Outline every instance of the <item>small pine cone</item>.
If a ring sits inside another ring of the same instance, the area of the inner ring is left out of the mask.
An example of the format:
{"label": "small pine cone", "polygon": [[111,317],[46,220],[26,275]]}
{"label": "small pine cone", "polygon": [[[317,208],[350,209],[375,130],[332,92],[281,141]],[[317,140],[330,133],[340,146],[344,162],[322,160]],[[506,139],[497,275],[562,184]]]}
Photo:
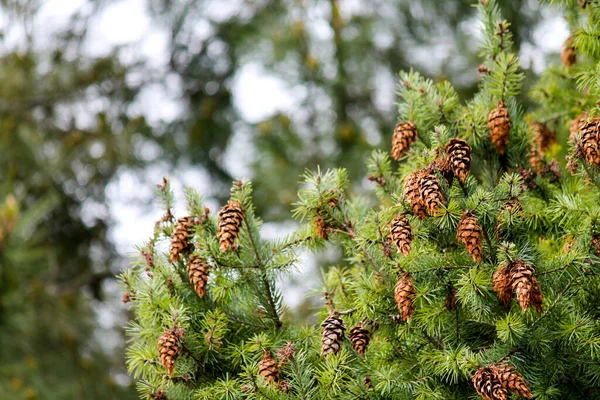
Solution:
{"label": "small pine cone", "polygon": [[170,252],[170,261],[174,263],[178,260],[180,255],[188,252],[192,249],[192,245],[189,241],[189,236],[191,233],[194,223],[193,217],[189,216],[178,219],[175,229],[171,237]]}
{"label": "small pine cone", "polygon": [[370,377],[368,375],[363,378],[363,383],[367,389],[367,390],[371,390],[372,388],[372,381]]}
{"label": "small pine cone", "polygon": [[184,337],[185,331],[181,328],[167,329],[159,339],[158,343],[159,349],[159,362],[166,368],[169,375],[173,375],[175,362],[181,351],[181,343]]}
{"label": "small pine cone", "polygon": [[505,308],[508,308],[510,304],[513,292],[511,282],[510,265],[506,264],[507,265],[500,266],[494,273],[492,279],[493,284],[493,288],[502,304],[503,304]]}
{"label": "small pine cone", "polygon": [[511,126],[511,122],[508,111],[504,103],[500,103],[497,108],[491,111],[488,117],[488,127],[491,133],[490,136],[492,142],[496,148],[498,154],[503,155],[508,144]]}
{"label": "small pine cone", "polygon": [[570,36],[565,42],[562,49],[561,54],[561,59],[564,65],[570,67],[575,63],[577,58],[574,45],[574,39]]}
{"label": "small pine cone", "polygon": [[328,231],[329,227],[326,221],[318,215],[316,215],[313,221],[315,230],[317,234],[320,238],[324,240],[328,240]]}
{"label": "small pine cone", "polygon": [[527,310],[530,305],[535,307],[540,313],[543,300],[540,287],[538,282],[534,275],[534,268],[521,260],[515,260],[510,267],[510,277],[512,290],[515,294],[523,312],[527,311]]}
{"label": "small pine cone", "polygon": [[592,249],[597,256],[600,256],[600,235],[594,235],[591,240]]}
{"label": "small pine cone", "polygon": [[446,202],[441,190],[441,185],[437,177],[430,172],[426,170],[419,177],[418,185],[420,196],[426,208],[429,215],[435,216],[437,213],[441,205]]}
{"label": "small pine cone", "polygon": [[406,177],[403,189],[404,196],[410,203],[411,208],[413,212],[417,217],[422,219],[427,216],[427,209],[423,201],[420,193],[419,186],[421,171],[415,171]]}
{"label": "small pine cone", "polygon": [[461,183],[465,181],[471,167],[471,148],[465,141],[457,138],[452,138],[446,147],[446,152],[448,156],[453,175],[457,177]]}
{"label": "small pine cone", "polygon": [[473,260],[480,263],[483,259],[483,251],[481,242],[481,238],[483,234],[483,229],[470,211],[467,211],[459,222],[457,228],[457,238],[467,249]]}
{"label": "small pine cone", "polygon": [[288,341],[284,346],[277,351],[277,356],[279,359],[279,366],[280,368],[284,368],[289,360],[293,360],[295,355],[296,349],[292,341]]}
{"label": "small pine cone", "polygon": [[394,160],[398,160],[402,155],[404,155],[416,138],[418,133],[415,124],[411,122],[401,122],[396,125],[392,139],[392,144],[391,155]]}
{"label": "small pine cone", "polygon": [[235,247],[235,240],[238,238],[240,229],[244,218],[244,213],[241,204],[235,200],[229,200],[227,204],[221,208],[218,214],[219,219],[218,224],[217,236],[219,240],[219,245],[222,252],[224,252]]}
{"label": "small pine cone", "polygon": [[324,321],[320,326],[323,328],[321,333],[322,337],[321,355],[325,356],[331,353],[336,354],[340,351],[344,337],[344,333],[346,329],[342,319],[340,318],[338,313],[332,312]]}
{"label": "small pine cone", "polygon": [[416,290],[413,282],[408,272],[405,272],[401,278],[396,284],[394,290],[394,295],[402,321],[408,322],[414,314],[415,308],[415,304]]}
{"label": "small pine cone", "polygon": [[471,378],[471,380],[478,394],[483,397],[484,400],[508,400],[508,394],[501,384],[495,377],[494,373],[488,368],[480,367]]}
{"label": "small pine cone", "polygon": [[406,256],[410,255],[411,247],[411,243],[413,239],[412,230],[411,226],[408,219],[403,214],[398,214],[392,222],[390,231],[390,235],[391,239],[395,244],[399,252]]}
{"label": "small pine cone", "polygon": [[537,121],[533,121],[531,125],[533,132],[533,142],[536,147],[538,151],[542,153],[546,151],[553,145],[556,143],[556,134],[549,129],[546,125]]}
{"label": "small pine cone", "polygon": [[577,145],[580,148],[588,163],[593,165],[600,166],[600,136],[599,132],[600,128],[600,118],[595,118],[589,121],[588,121],[582,126],[580,139]]}
{"label": "small pine cone", "polygon": [[278,388],[281,392],[286,393],[290,393],[292,389],[292,385],[287,381],[281,381],[278,386]]}
{"label": "small pine cone", "polygon": [[529,386],[522,376],[518,373],[514,367],[506,364],[490,364],[489,369],[507,392],[514,392],[520,397],[530,399],[534,397]]}
{"label": "small pine cone", "polygon": [[458,303],[457,292],[456,290],[450,282],[448,285],[448,290],[447,294],[445,298],[445,307],[448,311],[452,311],[457,309]]}
{"label": "small pine cone", "polygon": [[351,342],[353,348],[359,355],[364,356],[367,348],[370,341],[369,331],[365,328],[362,322],[360,324],[354,327],[350,331],[349,338]]}
{"label": "small pine cone", "polygon": [[164,390],[160,389],[153,393],[149,393],[147,397],[152,400],[166,400],[166,393]]}
{"label": "small pine cone", "polygon": [[528,161],[531,167],[534,171],[538,173],[541,171],[543,167],[543,163],[542,159],[543,155],[540,151],[536,146],[533,146],[530,150],[529,154]]}
{"label": "small pine cone", "polygon": [[569,138],[571,142],[575,142],[575,138],[576,136],[580,131],[586,122],[589,116],[587,112],[584,112],[573,120],[570,121],[570,126],[569,131],[570,133]]}
{"label": "small pine cone", "polygon": [[193,286],[195,292],[201,299],[206,293],[206,287],[209,275],[210,265],[204,260],[202,258],[195,255],[191,255],[188,267],[188,277],[190,282]]}
{"label": "small pine cone", "polygon": [[122,299],[122,303],[127,304],[125,303],[129,303],[132,299],[132,293],[129,292],[129,291],[124,293]]}
{"label": "small pine cone", "polygon": [[280,376],[278,368],[278,364],[269,349],[265,349],[263,353],[262,359],[260,361],[258,366],[259,370],[259,375],[262,376],[265,381],[270,384],[276,384],[280,381]]}

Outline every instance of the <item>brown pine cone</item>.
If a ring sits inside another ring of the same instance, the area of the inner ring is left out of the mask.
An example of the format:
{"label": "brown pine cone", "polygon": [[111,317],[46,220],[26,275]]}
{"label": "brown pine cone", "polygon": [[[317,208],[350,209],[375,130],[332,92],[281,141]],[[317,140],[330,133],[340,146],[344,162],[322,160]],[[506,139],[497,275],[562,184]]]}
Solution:
{"label": "brown pine cone", "polygon": [[147,397],[152,400],[166,400],[166,393],[164,390],[160,389],[153,393],[149,393]]}
{"label": "brown pine cone", "polygon": [[398,160],[402,155],[404,155],[416,138],[418,133],[415,124],[411,122],[401,122],[396,125],[392,139],[392,144],[391,155],[394,160]]}
{"label": "brown pine cone", "polygon": [[194,247],[189,241],[189,236],[192,232],[192,229],[194,225],[194,220],[192,216],[188,216],[178,219],[178,220],[171,238],[170,251],[170,261],[174,263],[178,260],[180,255],[189,252]]}
{"label": "brown pine cone", "polygon": [[484,367],[480,367],[471,378],[471,380],[478,394],[483,397],[484,400],[508,400],[508,395],[507,390],[503,388],[501,383],[496,379],[494,373],[488,368]]}
{"label": "brown pine cone", "polygon": [[573,120],[570,121],[570,126],[569,131],[570,133],[569,138],[571,142],[575,142],[575,138],[576,136],[580,131],[583,126],[586,122],[589,116],[588,112],[584,112]]}
{"label": "brown pine cone", "polygon": [[430,170],[424,170],[422,174],[419,175],[418,186],[421,199],[426,208],[429,215],[435,216],[439,210],[441,205],[446,202],[441,190],[441,184],[435,175]]}
{"label": "brown pine cone", "polygon": [[483,229],[477,221],[473,214],[469,211],[467,211],[459,222],[457,228],[457,238],[467,249],[473,260],[477,262],[482,262],[483,258],[483,251],[481,242],[481,238],[483,234]]}
{"label": "brown pine cone", "polygon": [[258,366],[259,370],[259,374],[267,383],[272,384],[276,384],[280,381],[280,376],[278,368],[278,364],[272,355],[269,349],[264,349],[262,358],[260,361]]}
{"label": "brown pine cone", "polygon": [[592,165],[600,166],[600,136],[599,132],[600,128],[600,118],[597,117],[584,123],[581,129],[581,135],[577,146],[580,148],[588,163]]}
{"label": "brown pine cone", "polygon": [[175,362],[179,355],[182,348],[181,344],[185,334],[184,328],[167,329],[159,339],[158,343],[159,349],[159,362],[166,368],[169,375],[173,375]]}
{"label": "brown pine cone", "polygon": [[328,234],[329,226],[325,220],[318,215],[317,214],[314,218],[313,222],[315,230],[317,234],[320,238],[324,240],[328,240]]}
{"label": "brown pine cone", "polygon": [[534,397],[528,385],[522,376],[518,373],[514,367],[506,364],[491,364],[489,367],[495,378],[507,392],[515,392],[519,397],[530,399]]}
{"label": "brown pine cone", "polygon": [[543,299],[539,283],[535,277],[533,267],[521,260],[515,260],[510,267],[510,277],[512,290],[515,294],[523,312],[527,311],[527,310],[530,305],[535,307],[538,312],[542,312],[542,307]]}
{"label": "brown pine cone", "polygon": [[414,171],[406,177],[403,189],[404,196],[410,203],[411,208],[413,212],[417,217],[422,219],[427,216],[427,209],[421,197],[419,186],[421,171]]}
{"label": "brown pine cone", "polygon": [[490,130],[490,137],[492,142],[496,148],[498,154],[503,155],[508,144],[511,126],[511,122],[508,111],[504,103],[500,103],[495,109],[491,111],[488,117],[488,127]]}
{"label": "brown pine cone", "polygon": [[188,267],[188,277],[190,282],[193,286],[195,292],[201,299],[206,293],[206,287],[209,275],[210,265],[204,260],[200,257],[196,255],[192,255],[189,262]]}
{"label": "brown pine cone", "polygon": [[350,331],[349,339],[351,340],[352,347],[359,355],[364,356],[368,345],[370,341],[370,335],[369,331],[365,328],[362,322],[360,324],[352,328]]}
{"label": "brown pine cone", "polygon": [[565,42],[562,49],[561,54],[561,60],[565,66],[570,67],[576,63],[577,58],[575,49],[574,45],[574,41],[573,37],[569,37]]}
{"label": "brown pine cone", "polygon": [[416,290],[413,282],[408,272],[405,272],[401,278],[396,284],[394,290],[394,295],[402,321],[408,322],[412,317],[414,315],[415,307]]}
{"label": "brown pine cone", "polygon": [[556,143],[556,134],[552,131],[544,124],[537,121],[533,121],[530,125],[533,131],[533,144],[535,145],[539,152],[543,154],[546,151],[553,145]]}
{"label": "brown pine cone", "polygon": [[322,329],[321,333],[322,337],[321,355],[325,356],[331,353],[336,354],[340,351],[344,337],[344,333],[346,328],[342,320],[337,312],[332,312],[324,321],[321,325]]}
{"label": "brown pine cone", "polygon": [[456,138],[452,138],[446,147],[446,153],[449,159],[449,162],[452,169],[453,175],[457,177],[461,183],[465,181],[471,167],[471,148],[464,140]]}
{"label": "brown pine cone", "polygon": [[543,167],[543,163],[542,159],[543,155],[536,146],[532,146],[529,153],[528,161],[531,167],[535,172],[540,173]]}
{"label": "brown pine cone", "polygon": [[502,265],[494,272],[492,280],[493,284],[493,288],[502,304],[507,308],[509,307],[513,293],[511,284],[510,265]]}
{"label": "brown pine cone", "polygon": [[398,214],[392,222],[390,231],[390,235],[391,239],[395,244],[399,252],[403,254],[404,256],[408,256],[411,250],[411,243],[413,239],[412,233],[412,229],[408,219],[403,214]]}
{"label": "brown pine cone", "polygon": [[243,210],[241,204],[235,200],[229,200],[227,204],[222,207],[218,214],[219,218],[217,235],[221,251],[224,252],[232,248],[235,248],[235,240],[238,238],[240,229],[244,218]]}

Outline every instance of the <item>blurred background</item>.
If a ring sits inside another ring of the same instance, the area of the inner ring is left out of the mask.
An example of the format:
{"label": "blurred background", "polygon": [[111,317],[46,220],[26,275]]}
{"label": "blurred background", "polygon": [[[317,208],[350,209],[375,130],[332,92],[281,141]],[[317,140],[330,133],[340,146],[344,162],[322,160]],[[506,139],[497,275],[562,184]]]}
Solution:
{"label": "blurred background", "polygon": [[[155,184],[168,175],[178,195],[185,184],[200,189],[214,212],[228,195],[231,180],[238,177],[253,179],[258,212],[265,219],[264,234],[268,238],[294,229],[289,206],[296,198],[298,176],[306,168],[341,166],[349,169],[356,193],[368,193],[372,184],[366,179],[365,158],[374,148],[388,149],[396,118],[394,96],[397,71],[413,68],[436,80],[450,79],[464,99],[475,91],[479,79],[477,55],[479,32],[471,1],[451,0],[145,0],[0,0],[0,394],[1,399],[137,399],[124,367],[122,326],[127,322],[127,307],[121,303],[122,292],[113,275],[127,266],[136,249],[149,235],[161,212],[153,202]],[[501,1],[505,18],[511,21],[518,53],[529,79],[540,73],[548,62],[555,62],[569,32],[559,10],[540,6],[536,0]],[[319,268],[340,257],[333,249],[323,257],[304,256],[295,278],[284,282],[290,318],[302,323],[312,316],[311,299],[305,295],[319,283]]]}

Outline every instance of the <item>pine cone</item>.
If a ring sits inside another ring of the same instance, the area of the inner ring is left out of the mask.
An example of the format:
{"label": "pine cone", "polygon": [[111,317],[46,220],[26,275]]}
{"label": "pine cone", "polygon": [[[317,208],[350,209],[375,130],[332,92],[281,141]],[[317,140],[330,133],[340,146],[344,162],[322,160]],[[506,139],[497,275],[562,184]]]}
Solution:
{"label": "pine cone", "polygon": [[359,355],[364,356],[365,353],[370,340],[369,332],[364,326],[362,322],[360,324],[352,328],[350,332],[349,338],[352,344],[352,347]]}
{"label": "pine cone", "polygon": [[543,160],[542,162],[543,153],[535,146],[533,146],[530,150],[529,154],[528,161],[533,170],[537,172],[538,173],[540,173],[543,167]]}
{"label": "pine cone", "polygon": [[600,118],[594,118],[586,122],[581,128],[581,135],[577,146],[580,148],[588,163],[593,165],[600,166],[600,136],[599,132],[600,126]]}
{"label": "pine cone", "polygon": [[413,239],[412,233],[412,229],[408,219],[402,214],[398,214],[392,222],[390,231],[390,235],[391,239],[395,244],[399,252],[401,252],[404,256],[408,256],[411,250],[411,243]]}
{"label": "pine cone", "polygon": [[324,240],[328,240],[328,231],[329,227],[326,221],[318,215],[317,214],[314,218],[313,222],[314,224],[315,230],[318,236]]}
{"label": "pine cone", "polygon": [[440,154],[439,149],[436,149],[436,157],[433,163],[432,167],[438,171],[446,181],[450,186],[454,176],[451,164],[448,155],[444,153]]}
{"label": "pine cone", "polygon": [[421,199],[426,208],[429,215],[435,216],[437,213],[441,205],[446,202],[441,190],[441,185],[437,177],[427,170],[425,170],[419,177],[418,186]]}
{"label": "pine cone", "polygon": [[422,219],[427,216],[427,209],[423,201],[420,193],[419,186],[421,171],[415,171],[408,175],[405,180],[404,187],[404,196],[410,203],[411,208],[413,212],[417,217]]}
{"label": "pine cone", "polygon": [[468,251],[474,261],[479,262],[483,261],[483,251],[481,242],[481,238],[483,234],[483,229],[470,211],[467,211],[459,222],[457,228],[457,239],[464,244]]}
{"label": "pine cone", "polygon": [[153,393],[149,393],[147,397],[152,400],[166,400],[166,393],[164,390],[160,389]]}
{"label": "pine cone", "polygon": [[503,388],[509,393],[513,392],[517,394],[518,396],[529,399],[533,398],[533,395],[528,385],[522,376],[518,373],[514,367],[506,364],[492,364],[488,367],[497,381],[499,381]]}
{"label": "pine cone", "polygon": [[457,177],[462,182],[464,182],[470,170],[471,158],[471,148],[465,141],[457,138],[452,138],[446,147],[446,152],[448,156],[453,175]]}
{"label": "pine cone", "polygon": [[414,301],[415,303],[416,291],[414,285],[409,273],[405,272],[400,280],[396,284],[394,290],[394,295],[402,321],[408,322],[414,314],[415,308]]}
{"label": "pine cone", "polygon": [[344,333],[346,329],[342,320],[337,312],[332,312],[324,321],[320,326],[323,328],[321,333],[322,337],[321,355],[325,356],[331,353],[336,354],[341,350],[342,342],[344,338]]}
{"label": "pine cone", "polygon": [[277,362],[273,357],[269,349],[265,349],[261,360],[258,365],[259,371],[259,375],[262,376],[265,381],[270,384],[275,384],[279,382],[280,378],[279,369],[278,371]]}
{"label": "pine cone", "polygon": [[394,160],[398,160],[409,148],[411,144],[415,141],[418,133],[415,124],[411,122],[401,122],[396,125],[392,139],[392,144],[391,155]]}
{"label": "pine cone", "polygon": [[570,121],[570,127],[569,129],[570,133],[569,138],[571,142],[575,142],[575,138],[576,136],[580,131],[583,126],[586,122],[589,116],[587,112],[584,112],[573,120]]}
{"label": "pine cone", "polygon": [[188,267],[188,277],[190,282],[193,286],[195,292],[201,299],[206,293],[206,287],[209,275],[209,271],[210,267],[208,263],[200,257],[196,255],[192,255],[189,262]]}
{"label": "pine cone", "polygon": [[570,67],[575,63],[577,58],[574,45],[574,39],[570,36],[565,42],[562,49],[561,54],[561,59],[564,65]]}
{"label": "pine cone", "polygon": [[493,288],[497,295],[497,296],[504,306],[506,308],[508,308],[510,304],[513,292],[512,290],[510,270],[510,265],[503,265],[498,268],[494,273],[492,279],[493,284]]}
{"label": "pine cone", "polygon": [[480,367],[471,378],[471,380],[478,394],[486,400],[508,400],[508,394],[501,384],[495,377],[494,373],[488,368],[484,367]]}
{"label": "pine cone", "polygon": [[542,312],[542,307],[543,299],[539,283],[535,277],[533,267],[521,260],[516,260],[511,264],[510,271],[510,277],[512,290],[515,294],[523,312],[527,311],[527,310],[530,305],[536,308],[538,312]]}
{"label": "pine cone", "polygon": [[498,154],[503,155],[508,144],[511,126],[511,122],[508,111],[504,103],[500,103],[497,108],[491,111],[488,117],[488,127],[491,133],[490,139],[496,148]]}
{"label": "pine cone", "polygon": [[238,237],[239,233],[244,217],[243,209],[239,202],[235,200],[229,200],[227,204],[221,208],[218,214],[219,218],[217,235],[221,251],[224,252],[235,247],[235,241]]}
{"label": "pine cone", "polygon": [[556,143],[556,134],[549,129],[546,125],[542,123],[537,121],[532,121],[531,125],[533,132],[533,142],[539,152],[543,153],[549,149],[552,145]]}
{"label": "pine cone", "polygon": [[189,241],[189,236],[192,232],[194,221],[193,217],[188,216],[178,219],[175,229],[171,237],[170,252],[170,261],[174,263],[178,260],[180,255],[189,252],[194,247]]}
{"label": "pine cone", "polygon": [[159,361],[166,368],[169,375],[173,375],[175,362],[181,351],[181,343],[184,337],[185,332],[183,328],[167,329],[159,339],[158,343],[159,349]]}

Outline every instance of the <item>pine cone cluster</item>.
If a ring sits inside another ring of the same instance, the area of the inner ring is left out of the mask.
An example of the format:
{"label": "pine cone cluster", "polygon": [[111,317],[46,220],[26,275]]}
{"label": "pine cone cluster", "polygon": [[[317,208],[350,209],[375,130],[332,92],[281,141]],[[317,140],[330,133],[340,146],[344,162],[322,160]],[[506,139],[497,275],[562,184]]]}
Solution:
{"label": "pine cone cluster", "polygon": [[573,37],[569,37],[565,42],[561,51],[561,60],[566,67],[570,67],[576,63],[577,56],[574,45],[574,41]]}
{"label": "pine cone cluster", "polygon": [[508,264],[503,265],[493,274],[493,287],[496,292],[498,297],[505,307],[508,307],[514,293],[523,312],[527,311],[529,306],[533,306],[538,312],[542,312],[543,297],[539,283],[534,274],[534,268],[522,260],[516,260]]}
{"label": "pine cone cluster", "polygon": [[417,136],[418,132],[415,124],[411,122],[401,122],[396,125],[392,139],[392,144],[391,155],[394,160],[398,160],[402,155],[404,155],[411,145],[415,140]]}
{"label": "pine cone cluster", "polygon": [[600,166],[600,118],[596,117],[584,123],[581,128],[580,132],[581,132],[577,147],[578,147],[589,164],[593,165]]}
{"label": "pine cone cluster", "polygon": [[495,109],[491,111],[488,117],[488,127],[490,130],[490,137],[492,142],[496,148],[498,154],[503,155],[508,144],[511,126],[511,122],[508,110],[504,103],[500,103]]}
{"label": "pine cone cluster", "polygon": [[188,216],[178,219],[178,220],[171,238],[170,251],[170,261],[174,263],[180,258],[178,257],[192,250],[193,246],[189,241],[189,237],[192,232],[192,229],[194,225],[194,219],[192,216]]}
{"label": "pine cone cluster", "polygon": [[235,200],[229,200],[227,204],[221,208],[218,214],[219,218],[217,236],[219,240],[219,245],[222,252],[224,252],[230,249],[235,249],[235,242],[238,237],[244,217],[243,209],[240,203]]}
{"label": "pine cone cluster", "polygon": [[365,328],[364,324],[361,322],[350,330],[349,338],[351,342],[353,348],[359,355],[364,356],[367,348],[370,341],[370,334],[369,330]]}
{"label": "pine cone cluster", "polygon": [[276,384],[280,381],[280,376],[278,367],[278,363],[272,355],[271,350],[265,349],[261,359],[258,366],[259,370],[259,374],[267,383],[272,384]]}
{"label": "pine cone cluster", "polygon": [[457,138],[452,138],[446,147],[446,152],[453,175],[458,178],[461,183],[465,181],[471,167],[471,148],[464,140]]}
{"label": "pine cone cluster", "polygon": [[187,271],[189,280],[193,287],[196,294],[201,298],[206,294],[206,287],[209,275],[210,266],[205,260],[200,257],[196,255],[192,255],[189,262]]}
{"label": "pine cone cluster", "polygon": [[158,343],[159,349],[159,362],[166,368],[169,375],[173,375],[175,362],[179,355],[182,348],[181,343],[184,337],[185,332],[183,328],[167,329],[159,339]]}
{"label": "pine cone cluster", "polygon": [[517,372],[515,368],[507,364],[491,364],[486,367],[480,367],[471,378],[473,384],[478,394],[485,400],[509,400],[509,393],[514,393],[523,398],[532,399],[533,395],[528,385],[522,376]]}
{"label": "pine cone cluster", "polygon": [[394,290],[394,295],[400,315],[401,319],[406,322],[410,320],[414,314],[415,308],[416,289],[409,273],[406,271],[396,284]]}
{"label": "pine cone cluster", "polygon": [[483,259],[483,251],[481,241],[483,234],[483,230],[477,220],[471,212],[467,211],[459,222],[457,228],[457,238],[467,249],[472,259],[477,262],[481,262]]}
{"label": "pine cone cluster", "polygon": [[337,312],[332,312],[324,321],[321,325],[322,329],[321,333],[322,337],[321,355],[325,356],[331,353],[336,354],[340,351],[344,337],[344,333],[346,328],[342,320]]}
{"label": "pine cone cluster", "polygon": [[392,222],[390,232],[390,238],[395,244],[399,252],[406,256],[410,255],[411,247],[411,243],[413,239],[412,230],[411,226],[408,219],[403,214],[398,214]]}

